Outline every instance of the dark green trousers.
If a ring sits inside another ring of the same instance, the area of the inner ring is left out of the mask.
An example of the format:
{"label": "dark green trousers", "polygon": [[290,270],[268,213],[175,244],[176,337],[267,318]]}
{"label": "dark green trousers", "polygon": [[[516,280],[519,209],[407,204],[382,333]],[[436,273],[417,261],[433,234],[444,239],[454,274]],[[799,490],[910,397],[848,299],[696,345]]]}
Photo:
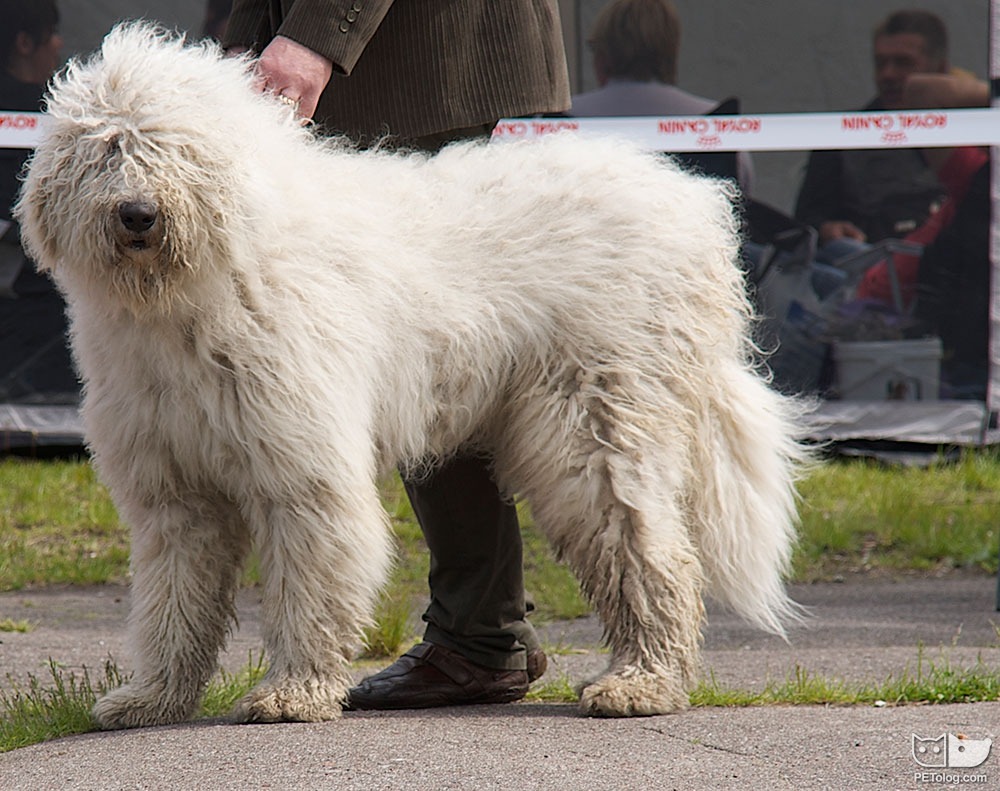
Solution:
{"label": "dark green trousers", "polygon": [[425,640],[448,647],[485,666],[502,669],[525,669],[526,651],[538,648],[540,642],[526,618],[528,608],[524,590],[521,535],[515,506],[501,497],[484,459],[460,455],[422,482],[406,482],[406,489],[430,550],[430,603],[422,618],[426,621]]}

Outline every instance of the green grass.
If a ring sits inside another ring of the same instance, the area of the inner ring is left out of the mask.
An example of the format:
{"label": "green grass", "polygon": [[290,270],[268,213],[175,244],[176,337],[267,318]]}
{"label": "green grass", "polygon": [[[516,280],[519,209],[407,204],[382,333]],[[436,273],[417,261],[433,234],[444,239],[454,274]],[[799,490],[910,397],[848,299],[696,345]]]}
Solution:
{"label": "green grass", "polygon": [[8,618],[0,619],[0,632],[14,632],[25,633],[31,631],[32,627],[31,623],[26,620],[15,620]]}
{"label": "green grass", "polygon": [[11,683],[10,692],[0,688],[0,752],[70,735],[88,732],[95,729],[89,713],[95,698],[107,690],[120,686],[123,680],[116,666],[110,662],[105,663],[102,677],[93,682],[86,668],[80,676],[64,670],[50,659],[49,668],[50,678],[45,682],[34,676],[29,676],[26,684]]}
{"label": "green grass", "polygon": [[[968,452],[958,463],[942,463],[927,469],[889,468],[861,460],[820,463],[801,484],[801,538],[794,557],[793,579],[804,581],[822,580],[857,572],[924,572],[966,567],[996,572],[998,534],[994,515],[1000,510],[1000,457],[994,452]],[[7,459],[0,460],[0,591],[50,584],[90,584],[128,581],[128,537],[107,494],[86,462]],[[555,561],[546,541],[534,527],[528,507],[519,507],[524,526],[524,562],[527,587],[536,604],[538,620],[573,618],[588,611],[572,575]],[[398,560],[387,595],[398,607],[418,612],[425,602],[428,558],[424,542],[400,483],[395,477],[383,486],[383,496],[397,540]],[[254,584],[260,575],[253,561],[246,572],[246,584]]]}
{"label": "green grass", "polygon": [[83,462],[52,462],[24,461],[9,458],[0,461],[0,589],[14,590],[33,585],[54,584],[90,584],[125,581],[128,565],[128,537],[104,488],[98,483],[90,465]]}
{"label": "green grass", "polygon": [[[692,707],[743,707],[773,705],[863,705],[882,706],[987,702],[1000,701],[1000,668],[989,667],[979,657],[974,665],[963,667],[952,665],[945,648],[937,660],[928,660],[923,646],[918,646],[915,666],[906,668],[899,674],[874,683],[851,682],[813,674],[799,664],[784,680],[767,682],[760,690],[722,686],[712,674],[698,684],[689,696]],[[525,701],[571,703],[580,699],[570,678],[564,674],[551,678],[551,673],[532,686]],[[550,654],[557,652],[546,647]]]}
{"label": "green grass", "polygon": [[915,671],[906,670],[897,677],[891,676],[879,683],[853,683],[811,674],[803,667],[797,666],[792,674],[781,682],[771,682],[758,691],[723,687],[712,678],[702,682],[691,694],[691,705],[705,707],[741,707],[767,705],[887,705],[969,703],[1000,700],[1000,671],[986,665],[980,660],[972,667],[954,667],[946,657],[936,662],[927,660],[921,647],[918,651]]}
{"label": "green grass", "polygon": [[892,468],[861,460],[821,464],[799,487],[802,494],[800,540],[794,559],[794,579],[805,581],[828,579],[844,573],[880,571],[936,571],[954,568],[971,568],[996,573],[998,540],[996,515],[1000,510],[1000,457],[994,452],[967,452],[957,463],[941,463],[926,469]]}
{"label": "green grass", "polygon": [[364,630],[363,640],[364,646],[363,659],[388,657],[397,655],[408,638],[416,638],[416,633],[411,622],[412,610],[408,602],[394,598],[388,593],[382,593],[375,612],[375,623]]}
{"label": "green grass", "polygon": [[563,674],[553,679],[540,679],[531,686],[524,700],[528,702],[571,703],[576,702],[579,698],[572,681],[567,675]]}
{"label": "green grass", "polygon": [[[113,661],[106,661],[98,678],[94,680],[86,667],[79,674],[63,669],[50,658],[47,680],[29,674],[25,683],[20,683],[8,677],[8,690],[0,689],[0,753],[39,742],[97,730],[89,715],[97,698],[107,691],[120,686],[128,680]],[[203,696],[199,717],[222,717],[227,715],[238,700],[262,678],[267,669],[261,654],[256,657],[251,653],[246,666],[236,673],[220,671],[208,686]]]}
{"label": "green grass", "polygon": [[221,669],[209,684],[202,698],[200,716],[205,717],[224,717],[230,712],[235,703],[263,678],[267,669],[263,654],[257,654],[256,659],[251,651],[246,666],[234,674]]}

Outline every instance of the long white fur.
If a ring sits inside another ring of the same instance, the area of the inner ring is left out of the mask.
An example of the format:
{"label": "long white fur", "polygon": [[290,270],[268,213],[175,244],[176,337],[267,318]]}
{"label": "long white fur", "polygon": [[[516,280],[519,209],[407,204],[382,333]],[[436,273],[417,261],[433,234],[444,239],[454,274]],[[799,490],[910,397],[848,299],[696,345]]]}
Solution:
{"label": "long white fur", "polygon": [[[755,623],[778,633],[793,610],[781,583],[794,537],[794,477],[804,454],[794,440],[796,404],[772,391],[755,367],[750,336],[752,315],[736,260],[738,235],[729,189],[623,144],[561,136],[526,144],[453,146],[433,158],[358,151],[302,128],[284,105],[252,90],[252,62],[223,58],[212,44],[189,45],[149,25],[117,27],[92,61],[72,63],[51,87],[49,132],[35,153],[17,211],[30,252],[68,297],[75,357],[85,382],[84,420],[95,463],[132,531],[134,681],[99,700],[94,717],[107,729],[172,722],[191,717],[232,624],[240,567],[252,542],[261,550],[268,676],[236,707],[239,720],[320,720],[338,716],[348,684],[347,668],[390,562],[390,543],[376,478],[399,464],[417,475],[462,447],[491,452],[504,490],[529,500],[541,528],[577,575],[603,621],[612,653],[609,671],[581,692],[585,712],[608,715],[654,714],[682,709],[698,667],[703,586]],[[118,205],[138,199],[156,204],[162,216],[154,247],[141,251],[122,244]]]}

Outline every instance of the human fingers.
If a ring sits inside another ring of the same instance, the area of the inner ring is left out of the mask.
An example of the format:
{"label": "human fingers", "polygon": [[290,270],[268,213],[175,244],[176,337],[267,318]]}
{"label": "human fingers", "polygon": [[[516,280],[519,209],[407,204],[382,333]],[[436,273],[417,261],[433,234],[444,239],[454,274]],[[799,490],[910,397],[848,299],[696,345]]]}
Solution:
{"label": "human fingers", "polygon": [[320,97],[332,74],[332,64],[328,59],[304,46],[284,37],[278,36],[263,51],[257,65],[261,90],[271,91],[288,103],[298,102],[297,112],[301,117],[310,118],[314,113]]}

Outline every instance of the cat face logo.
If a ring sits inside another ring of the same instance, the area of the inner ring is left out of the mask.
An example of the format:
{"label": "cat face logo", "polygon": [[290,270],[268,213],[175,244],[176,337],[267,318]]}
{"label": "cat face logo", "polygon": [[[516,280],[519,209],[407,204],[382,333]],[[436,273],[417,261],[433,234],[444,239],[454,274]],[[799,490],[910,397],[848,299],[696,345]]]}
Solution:
{"label": "cat face logo", "polygon": [[955,735],[949,733],[932,740],[912,734],[912,755],[918,765],[930,768],[970,768],[980,766],[988,757],[992,746],[992,739],[971,739],[962,734]]}

